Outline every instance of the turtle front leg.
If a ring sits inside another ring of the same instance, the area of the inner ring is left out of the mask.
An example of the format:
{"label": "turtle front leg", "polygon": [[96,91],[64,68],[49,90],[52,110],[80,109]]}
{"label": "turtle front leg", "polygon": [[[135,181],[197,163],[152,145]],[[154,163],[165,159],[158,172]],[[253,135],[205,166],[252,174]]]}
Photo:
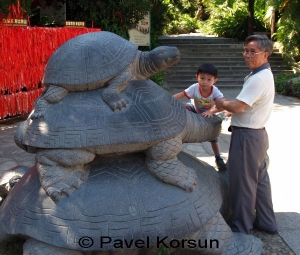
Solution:
{"label": "turtle front leg", "polygon": [[89,163],[95,158],[95,154],[85,150],[77,149],[48,149],[43,150],[39,150],[36,155],[37,167],[41,184],[47,194],[54,200],[59,200],[62,195],[64,194],[68,196],[74,189],[78,189],[81,183],[86,180],[88,176],[88,172],[85,168],[85,164]]}
{"label": "turtle front leg", "polygon": [[37,119],[42,118],[44,117],[44,113],[46,110],[50,102],[51,103],[55,103],[59,101],[65,96],[69,93],[68,92],[65,88],[57,86],[51,85],[50,85],[46,91],[36,100],[34,107],[34,111],[32,115],[30,116],[32,120],[33,119]]}
{"label": "turtle front leg", "polygon": [[109,85],[105,88],[103,89],[102,96],[103,99],[109,106],[113,111],[120,110],[121,110],[126,107],[129,102],[126,99],[122,98],[121,92],[126,88],[130,80],[131,74],[130,70],[127,70],[122,73],[114,78],[110,81],[109,80]]}
{"label": "turtle front leg", "polygon": [[[199,251],[199,254],[211,254],[234,255],[253,255],[262,254],[263,250],[262,243],[260,239],[252,235],[247,235],[243,233],[232,232],[230,228],[226,223],[224,219],[218,211],[210,220],[205,223],[205,225],[196,232],[187,238],[189,240],[197,240],[200,245],[199,245],[191,250],[195,251]],[[206,205],[204,203],[203,207]]]}
{"label": "turtle front leg", "polygon": [[146,166],[149,171],[157,178],[163,182],[171,184],[179,187],[187,191],[193,191],[196,185],[196,181],[197,177],[193,169],[188,168],[178,160],[177,155],[181,150],[182,144],[182,140],[180,135],[176,137],[157,143],[150,148],[146,152]]}

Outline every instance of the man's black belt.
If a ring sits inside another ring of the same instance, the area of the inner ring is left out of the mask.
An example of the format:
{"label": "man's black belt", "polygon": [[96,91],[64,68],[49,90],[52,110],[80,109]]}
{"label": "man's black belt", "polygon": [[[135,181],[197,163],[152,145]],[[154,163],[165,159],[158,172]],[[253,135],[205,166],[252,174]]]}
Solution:
{"label": "man's black belt", "polygon": [[262,127],[264,128],[259,128],[257,129],[245,127],[234,126],[230,125],[232,126],[229,126],[228,131],[231,132],[232,132],[232,130],[238,129],[242,129],[257,130],[262,130],[266,128]]}

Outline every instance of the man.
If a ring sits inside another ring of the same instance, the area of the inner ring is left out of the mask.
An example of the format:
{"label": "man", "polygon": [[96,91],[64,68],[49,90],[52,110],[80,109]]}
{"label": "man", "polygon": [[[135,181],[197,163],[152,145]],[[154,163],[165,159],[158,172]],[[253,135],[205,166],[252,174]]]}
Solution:
{"label": "man", "polygon": [[[232,231],[251,234],[253,227],[269,233],[277,233],[277,227],[273,207],[271,193],[271,187],[269,177],[267,170],[268,166],[268,158],[267,151],[269,146],[268,137],[265,126],[270,116],[275,95],[274,80],[268,61],[273,49],[272,43],[265,35],[252,35],[247,38],[244,43],[244,50],[243,54],[246,64],[252,71],[245,79],[243,87],[240,93],[235,100],[227,101],[216,100],[216,107],[224,109],[232,113],[232,116],[230,129],[232,133],[227,166],[229,170],[230,178],[230,197],[233,213],[231,223]],[[254,221],[255,209],[257,214]]]}

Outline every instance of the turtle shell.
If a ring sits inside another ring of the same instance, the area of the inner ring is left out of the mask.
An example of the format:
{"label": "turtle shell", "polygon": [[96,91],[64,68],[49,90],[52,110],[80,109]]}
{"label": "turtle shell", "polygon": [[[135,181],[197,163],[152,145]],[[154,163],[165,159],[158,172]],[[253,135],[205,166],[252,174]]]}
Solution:
{"label": "turtle shell", "polygon": [[101,32],[93,32],[80,35],[67,41],[58,48],[51,56],[46,66],[44,74],[43,82],[46,86],[50,84],[57,85],[85,85],[92,84],[96,82],[104,81],[122,72],[133,60],[137,53],[138,49],[136,45],[113,33],[103,31]]}
{"label": "turtle shell", "polygon": [[[89,164],[89,176],[79,189],[72,192],[69,197],[65,197],[55,202],[46,194],[40,184],[39,177],[35,167],[28,171],[10,192],[0,209],[0,228],[9,234],[21,234],[55,246],[76,250],[90,251],[95,250],[108,250],[113,249],[114,242],[120,239],[129,243],[133,240],[142,240],[145,245],[153,245],[158,239],[166,238],[166,243],[173,239],[178,240],[196,232],[218,212],[222,212],[222,193],[225,194],[222,183],[225,179],[212,167],[181,151],[178,157],[180,161],[197,172],[198,178],[196,187],[193,192],[187,192],[175,186],[163,183],[151,175],[145,168],[144,154],[131,154],[115,157],[99,157]],[[103,244],[101,249],[101,236],[106,242],[110,237],[112,242]],[[90,240],[90,247],[84,246]],[[82,239],[86,240],[82,243]]]}
{"label": "turtle shell", "polygon": [[136,80],[130,82],[126,89],[122,93],[122,97],[130,102],[128,106],[120,111],[112,111],[108,105],[103,101],[101,95],[103,89],[89,91],[68,93],[62,100],[54,104],[49,105],[45,111],[43,119],[28,119],[20,125],[16,132],[16,140],[18,145],[29,146],[35,148],[84,148],[96,146],[146,144],[150,144],[173,137],[181,133],[185,127],[186,123],[186,110],[183,104],[176,100],[165,90],[150,80]]}

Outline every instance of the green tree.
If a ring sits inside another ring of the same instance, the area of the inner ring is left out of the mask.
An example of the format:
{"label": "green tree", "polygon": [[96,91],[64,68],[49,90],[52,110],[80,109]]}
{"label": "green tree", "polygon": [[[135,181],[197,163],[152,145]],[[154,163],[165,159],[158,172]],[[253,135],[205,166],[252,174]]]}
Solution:
{"label": "green tree", "polygon": [[279,2],[275,2],[274,6],[278,7],[279,15],[279,19],[277,23],[277,30],[274,34],[274,38],[282,45],[282,50],[286,55],[288,60],[298,62],[300,61],[300,14],[299,16],[300,8],[300,0],[284,0]]}

